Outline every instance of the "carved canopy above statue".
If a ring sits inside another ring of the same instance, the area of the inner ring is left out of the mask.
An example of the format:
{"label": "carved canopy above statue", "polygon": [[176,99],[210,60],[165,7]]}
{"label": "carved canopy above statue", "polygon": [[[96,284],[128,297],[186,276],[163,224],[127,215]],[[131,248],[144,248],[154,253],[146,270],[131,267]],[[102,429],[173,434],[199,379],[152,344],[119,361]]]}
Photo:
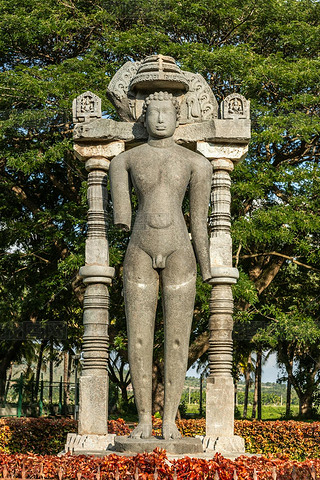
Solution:
{"label": "carved canopy above statue", "polygon": [[207,121],[218,117],[218,104],[212,91],[206,81],[201,75],[181,70],[172,57],[159,55],[153,55],[145,58],[142,62],[128,62],[121,67],[111,80],[107,92],[108,96],[110,100],[116,108],[119,115],[122,120],[132,122],[139,121],[142,113],[142,106],[145,98],[151,91],[164,90],[171,92],[179,99],[181,113],[179,120],[179,124],[184,124]]}

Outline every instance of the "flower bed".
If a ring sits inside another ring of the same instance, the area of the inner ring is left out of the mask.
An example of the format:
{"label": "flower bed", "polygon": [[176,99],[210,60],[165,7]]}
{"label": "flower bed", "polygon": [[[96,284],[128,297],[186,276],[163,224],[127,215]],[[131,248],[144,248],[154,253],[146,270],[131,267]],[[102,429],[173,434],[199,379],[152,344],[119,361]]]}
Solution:
{"label": "flower bed", "polygon": [[[30,418],[2,418],[0,421],[0,453],[34,453],[42,455],[50,454],[53,455],[57,454],[63,450],[67,437],[67,433],[77,432],[77,425],[76,421],[69,419]],[[122,419],[108,421],[108,432],[120,435],[126,435],[130,433],[129,428]]]}
{"label": "flower bed", "polygon": [[0,477],[7,476],[18,479],[24,478],[45,479],[77,480],[81,479],[93,480],[132,479],[138,478],[142,480],[154,479],[155,472],[159,480],[163,479],[214,480],[230,480],[236,478],[240,480],[251,480],[255,478],[262,480],[274,479],[276,474],[277,480],[288,480],[292,478],[299,480],[315,478],[315,475],[320,475],[320,460],[307,460],[300,463],[290,461],[286,458],[248,457],[242,456],[233,462],[217,454],[210,460],[186,458],[168,461],[165,452],[161,450],[156,450],[150,454],[141,454],[131,457],[118,456],[114,454],[101,458],[89,456],[75,456],[65,455],[61,457],[53,456],[41,456],[21,454],[0,454]]}
{"label": "flower bed", "polygon": [[[235,433],[245,439],[247,453],[272,454],[285,454],[293,460],[301,460],[320,457],[320,422],[313,423],[290,421],[235,421]],[[70,419],[22,418],[2,418],[0,422],[0,453],[32,453],[44,455],[49,454],[54,455],[63,450],[68,432],[76,432],[76,422]],[[205,435],[205,419],[197,420],[180,420],[176,424],[183,436]],[[123,419],[108,421],[108,432],[119,435],[126,435],[131,432]],[[158,435],[161,431],[161,419],[153,418],[153,434]]]}

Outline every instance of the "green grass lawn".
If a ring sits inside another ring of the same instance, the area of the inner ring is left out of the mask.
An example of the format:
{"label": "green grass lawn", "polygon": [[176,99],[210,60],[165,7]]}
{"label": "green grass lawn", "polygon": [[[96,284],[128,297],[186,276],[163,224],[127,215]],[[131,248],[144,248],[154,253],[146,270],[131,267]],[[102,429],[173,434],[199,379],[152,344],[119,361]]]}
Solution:
{"label": "green grass lawn", "polygon": [[[273,420],[280,419],[284,417],[286,408],[285,405],[279,406],[281,405],[262,405],[262,420]],[[199,415],[199,404],[188,404],[187,407],[187,415]],[[292,414],[295,418],[298,414],[299,409],[298,405],[293,405],[291,408]],[[250,419],[252,414],[252,406],[248,405],[248,411],[247,418]],[[243,411],[243,405],[237,405],[241,416]],[[205,415],[205,411],[204,409],[203,415]]]}
{"label": "green grass lawn", "polygon": [[[262,405],[262,420],[274,420],[282,418],[285,416],[285,412],[286,408],[285,405],[279,406],[281,405]],[[299,408],[298,405],[293,405],[291,408],[292,414],[294,417],[298,415]],[[249,419],[251,418],[252,410],[252,406],[248,406],[248,413],[247,418]],[[242,415],[243,410],[243,406],[239,405],[238,407],[241,415]]]}

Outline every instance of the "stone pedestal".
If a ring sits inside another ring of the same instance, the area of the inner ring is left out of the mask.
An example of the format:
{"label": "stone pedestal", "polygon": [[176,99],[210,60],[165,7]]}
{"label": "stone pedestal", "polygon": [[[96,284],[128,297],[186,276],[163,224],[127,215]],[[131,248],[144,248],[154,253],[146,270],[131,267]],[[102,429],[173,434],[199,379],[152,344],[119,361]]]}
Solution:
{"label": "stone pedestal", "polygon": [[136,454],[145,452],[150,453],[156,448],[166,449],[166,453],[180,455],[187,454],[203,454],[203,447],[200,438],[185,437],[175,440],[166,440],[157,437],[153,437],[146,439],[141,439],[130,438],[126,436],[121,436],[119,437],[115,437],[115,445],[114,450],[117,452],[123,452]]}

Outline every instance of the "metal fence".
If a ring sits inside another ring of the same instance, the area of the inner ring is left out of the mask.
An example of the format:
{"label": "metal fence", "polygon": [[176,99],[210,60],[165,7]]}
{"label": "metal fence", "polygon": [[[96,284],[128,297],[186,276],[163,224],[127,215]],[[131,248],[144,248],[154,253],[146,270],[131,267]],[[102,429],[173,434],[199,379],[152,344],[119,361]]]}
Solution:
{"label": "metal fence", "polygon": [[52,382],[41,379],[37,386],[35,381],[26,380],[21,373],[18,379],[8,381],[6,384],[4,401],[0,403],[0,417],[6,416],[34,416],[51,415],[68,416],[72,415],[76,418],[77,417],[79,397],[79,384],[77,380],[75,383],[66,383],[62,381],[62,377],[57,381]]}

